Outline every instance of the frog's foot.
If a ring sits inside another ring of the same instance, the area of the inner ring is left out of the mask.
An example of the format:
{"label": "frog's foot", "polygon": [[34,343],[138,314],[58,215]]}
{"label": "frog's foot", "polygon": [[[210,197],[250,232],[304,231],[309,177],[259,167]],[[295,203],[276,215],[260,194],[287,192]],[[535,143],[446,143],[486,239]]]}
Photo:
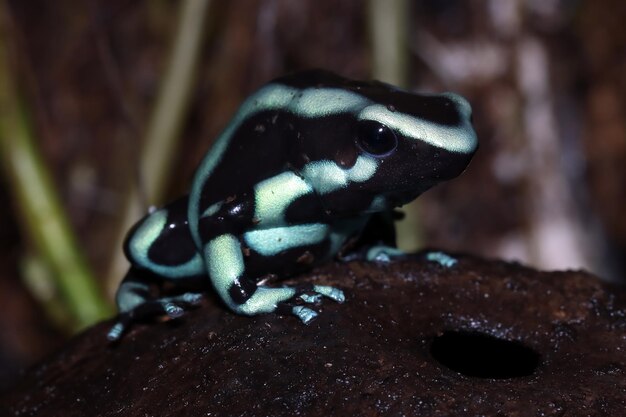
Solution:
{"label": "frog's foot", "polygon": [[386,262],[390,262],[393,258],[405,255],[405,252],[397,248],[389,246],[383,245],[379,245],[370,247],[366,254],[366,259],[369,261]]}
{"label": "frog's foot", "polygon": [[[336,302],[341,303],[345,302],[345,296],[342,290],[336,288],[331,286],[313,285],[313,286],[303,288],[298,296],[302,300],[306,303],[320,304],[322,297],[328,298]],[[291,308],[290,312],[301,320],[304,325],[309,324],[318,314],[317,312],[305,306],[299,305],[294,306],[290,306]]]}
{"label": "frog's foot", "polygon": [[[299,295],[300,299],[307,303],[318,303],[321,301],[322,297],[326,297],[336,302],[341,303],[345,302],[345,296],[342,290],[336,288],[331,286],[314,285],[309,289],[305,289],[303,293]],[[309,292],[313,292],[313,295],[309,294]]]}
{"label": "frog's foot", "polygon": [[264,313],[277,312],[281,314],[296,315],[305,325],[310,322],[319,314],[307,306],[296,305],[297,297],[306,303],[319,303],[323,296],[340,303],[345,302],[345,296],[342,290],[329,286],[318,285],[295,287],[285,287],[273,288],[262,286],[256,287],[255,291],[241,304],[231,306],[231,309],[237,313],[251,316]]}
{"label": "frog's foot", "polygon": [[107,337],[109,341],[118,341],[124,333],[135,322],[163,315],[167,315],[169,318],[174,319],[183,315],[186,310],[198,304],[202,298],[202,293],[189,292],[180,295],[150,300],[145,300],[131,309],[120,313],[117,321],[108,332]]}
{"label": "frog's foot", "polygon": [[454,266],[458,262],[455,258],[448,255],[443,252],[437,251],[433,252],[429,252],[426,254],[426,258],[428,261],[435,262],[439,264],[444,267],[449,268]]}

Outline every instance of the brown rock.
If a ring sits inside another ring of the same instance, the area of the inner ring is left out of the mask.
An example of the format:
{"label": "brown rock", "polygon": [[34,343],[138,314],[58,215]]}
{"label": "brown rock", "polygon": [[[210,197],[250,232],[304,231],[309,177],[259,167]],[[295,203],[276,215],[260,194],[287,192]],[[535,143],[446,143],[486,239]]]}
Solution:
{"label": "brown rock", "polygon": [[446,416],[457,415],[556,416],[623,415],[626,405],[626,292],[622,289],[608,287],[584,272],[540,272],[514,264],[462,256],[453,268],[445,268],[418,255],[386,265],[358,262],[329,264],[297,279],[299,283],[310,281],[338,285],[346,291],[347,301],[341,305],[326,300],[317,308],[322,314],[307,327],[294,318],[267,315],[251,318],[235,316],[210,300],[176,321],[138,325],[116,345],[108,345],[105,336],[111,323],[103,323],[77,336],[60,352],[25,374],[19,384],[0,398],[0,416],[267,416],[392,415]]}

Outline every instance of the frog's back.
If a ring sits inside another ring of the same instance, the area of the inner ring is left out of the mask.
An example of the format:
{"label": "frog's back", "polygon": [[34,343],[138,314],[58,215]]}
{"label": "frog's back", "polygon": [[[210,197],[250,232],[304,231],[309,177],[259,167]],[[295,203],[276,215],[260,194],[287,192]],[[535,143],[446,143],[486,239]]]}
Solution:
{"label": "frog's back", "polygon": [[279,78],[262,87],[242,104],[229,124],[223,131],[201,163],[195,175],[190,194],[190,217],[192,224],[198,221],[194,217],[222,199],[250,191],[257,183],[286,171],[296,170],[308,161],[308,157],[302,151],[307,129],[311,121],[321,125],[322,114],[312,118],[307,112],[315,107],[323,109],[324,103],[316,102],[311,106],[296,106],[302,100],[302,91],[313,88],[335,90],[345,87],[346,79],[326,71],[318,70],[311,70]]}
{"label": "frog's back", "polygon": [[[287,156],[291,151],[293,139],[295,135],[279,123],[279,111],[265,110],[252,115],[248,114],[244,117],[238,114],[211,149],[198,169],[193,182],[190,196],[201,199],[200,209],[201,213],[209,206],[225,198],[250,191],[255,185],[263,180],[274,176],[287,169]],[[242,108],[239,113],[246,112],[246,108]]]}

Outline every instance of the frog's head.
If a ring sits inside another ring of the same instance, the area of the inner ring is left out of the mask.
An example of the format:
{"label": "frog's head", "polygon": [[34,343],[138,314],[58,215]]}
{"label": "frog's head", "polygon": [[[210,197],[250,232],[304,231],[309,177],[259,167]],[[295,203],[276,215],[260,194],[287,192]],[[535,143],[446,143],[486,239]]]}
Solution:
{"label": "frog's head", "polygon": [[315,189],[327,211],[338,215],[382,210],[407,203],[434,185],[457,176],[463,172],[477,148],[477,138],[471,123],[471,107],[465,99],[455,94],[422,95],[410,93],[380,82],[364,82],[348,80],[327,72],[313,71],[281,80],[282,84],[299,90],[289,105],[289,111],[295,118],[298,145],[292,161],[298,172]]}

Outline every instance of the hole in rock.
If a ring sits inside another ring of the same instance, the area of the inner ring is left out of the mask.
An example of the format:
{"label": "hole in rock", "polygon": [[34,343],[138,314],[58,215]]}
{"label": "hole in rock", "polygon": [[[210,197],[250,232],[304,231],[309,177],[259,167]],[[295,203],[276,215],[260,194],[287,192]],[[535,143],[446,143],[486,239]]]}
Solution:
{"label": "hole in rock", "polygon": [[452,370],[469,377],[506,379],[531,375],[540,364],[540,355],[532,349],[519,342],[500,339],[486,334],[475,332],[447,331],[432,341],[430,352],[435,360]]}

